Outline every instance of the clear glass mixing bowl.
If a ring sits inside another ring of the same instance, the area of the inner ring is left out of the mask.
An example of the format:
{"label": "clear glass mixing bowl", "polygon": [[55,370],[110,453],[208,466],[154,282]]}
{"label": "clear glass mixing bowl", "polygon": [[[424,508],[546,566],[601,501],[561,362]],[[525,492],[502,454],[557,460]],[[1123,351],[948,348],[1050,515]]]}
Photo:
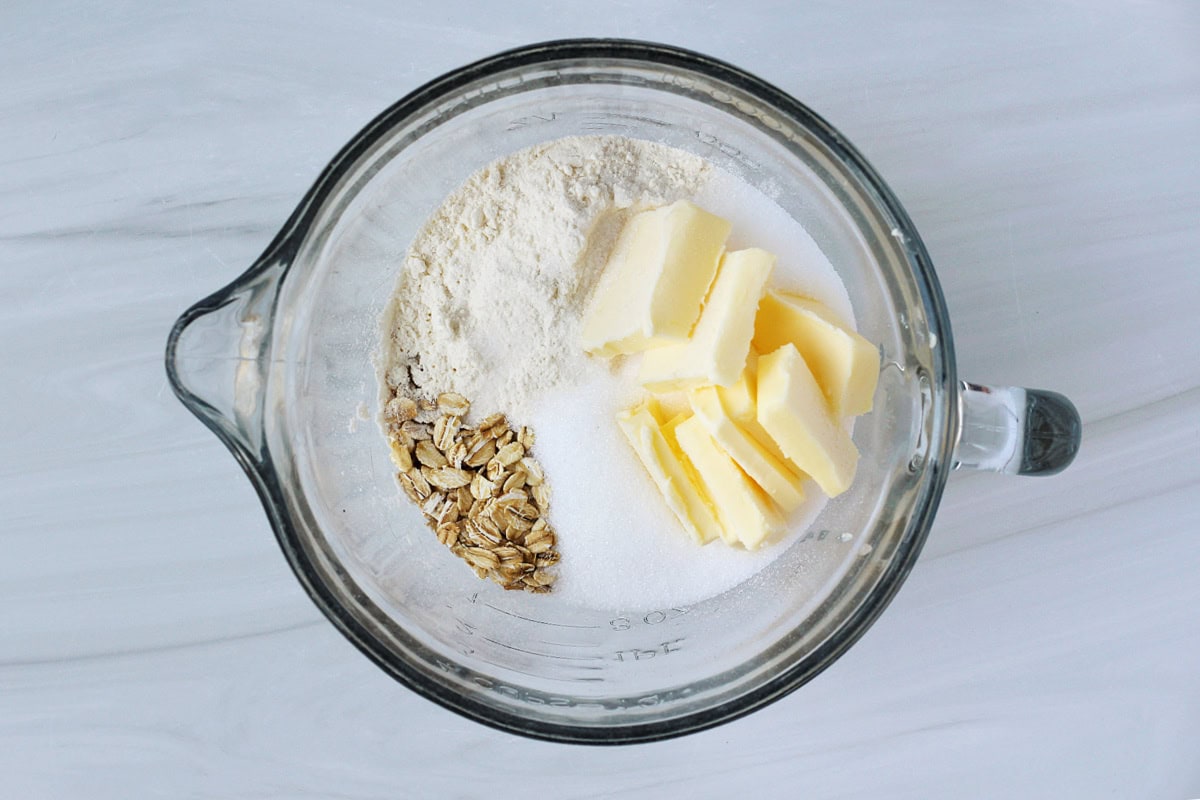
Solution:
{"label": "clear glass mixing bowl", "polygon": [[[256,487],[289,563],[316,604],[355,646],[395,678],[421,694],[472,719],[517,733],[560,741],[615,743],[651,740],[707,728],[761,707],[812,679],[857,640],[893,597],[921,549],[949,470],[959,462],[1011,472],[1052,472],[1067,465],[1079,441],[1078,416],[1058,395],[959,384],[946,308],[922,242],[894,196],[843,136],[797,101],[745,72],[697,54],[647,43],[583,39],[526,47],[467,66],[422,87],[377,117],[335,157],[261,258],[236,282],[187,310],[171,332],[166,358],[170,379],[181,400],[225,442]],[[862,456],[854,488],[828,504],[813,527],[763,572],[735,590],[685,608],[588,609],[483,583],[435,541],[417,511],[398,495],[385,442],[376,425],[379,321],[410,242],[431,211],[472,172],[498,157],[545,140],[600,132],[659,141],[704,157],[774,197],[814,237],[845,282],[864,336],[881,346],[882,368],[874,412],[858,421],[853,436]]]}

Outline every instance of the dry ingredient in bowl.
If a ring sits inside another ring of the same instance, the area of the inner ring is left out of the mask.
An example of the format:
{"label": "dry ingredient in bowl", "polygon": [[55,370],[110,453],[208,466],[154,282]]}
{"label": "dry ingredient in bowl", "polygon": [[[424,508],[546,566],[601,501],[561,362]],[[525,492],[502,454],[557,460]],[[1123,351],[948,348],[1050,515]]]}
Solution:
{"label": "dry ingredient in bowl", "polygon": [[432,423],[419,422],[419,404],[410,398],[395,398],[384,416],[394,461],[399,468],[398,481],[406,496],[419,507],[440,542],[465,561],[480,578],[490,578],[505,589],[548,593],[555,577],[550,568],[559,561],[555,535],[547,520],[550,496],[543,469],[530,453],[535,437],[528,427],[513,431],[502,414],[489,415],[473,427],[462,424],[471,407],[467,400],[455,393],[442,393],[435,402],[438,415]]}
{"label": "dry ingredient in bowl", "polygon": [[[517,449],[532,447],[532,430],[523,426],[518,435],[508,428],[508,419],[527,419],[536,401],[562,387],[577,385],[594,368],[577,348],[581,316],[617,235],[631,213],[695,193],[711,169],[698,157],[654,143],[610,136],[565,138],[520,151],[483,168],[447,197],[419,232],[407,254],[393,299],[384,317],[383,418],[404,493],[421,508],[439,540],[467,562],[480,577],[489,577],[507,588],[544,592],[553,584],[556,536],[547,523],[549,484],[537,462]],[[468,398],[488,415],[470,427]],[[435,395],[443,416],[432,419]]]}
{"label": "dry ingredient in bowl", "polygon": [[449,390],[470,398],[476,408],[506,414],[511,420],[527,419],[538,400],[561,386],[577,385],[589,372],[588,357],[577,348],[582,315],[614,241],[631,212],[689,197],[701,188],[712,168],[701,158],[664,145],[614,136],[564,138],[519,151],[484,167],[447,198],[417,235],[406,256],[393,299],[385,315],[385,391],[390,396],[430,397]]}

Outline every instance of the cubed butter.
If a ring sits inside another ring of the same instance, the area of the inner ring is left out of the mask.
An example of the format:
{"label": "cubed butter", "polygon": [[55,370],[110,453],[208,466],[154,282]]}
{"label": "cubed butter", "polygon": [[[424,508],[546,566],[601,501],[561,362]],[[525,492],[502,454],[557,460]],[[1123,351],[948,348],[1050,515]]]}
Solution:
{"label": "cubed butter", "polygon": [[773,352],[788,342],[795,345],[811,371],[835,415],[855,416],[871,410],[879,373],[879,356],[877,348],[863,337],[839,321],[827,307],[814,300],[770,290],[761,301],[755,323],[754,346],[761,353]]}
{"label": "cubed butter", "polygon": [[692,390],[689,394],[690,403],[696,417],[700,419],[714,440],[770,498],[788,513],[800,506],[805,497],[802,487],[803,478],[778,459],[736,422],[723,406],[716,387],[708,386]]}
{"label": "cubed butter", "polygon": [[618,414],[617,421],[622,431],[663,497],[668,507],[694,541],[704,545],[721,535],[722,529],[712,507],[691,467],[682,453],[663,432],[660,420],[653,405],[643,404]]}
{"label": "cubed butter", "polygon": [[654,392],[680,391],[703,385],[728,385],[734,383],[743,371],[754,333],[756,312],[768,278],[775,263],[775,256],[764,250],[754,248],[726,253],[723,257],[694,329],[686,342],[659,347],[644,353],[638,381]]}
{"label": "cubed butter", "polygon": [[682,199],[668,206],[639,213],[629,221],[618,238],[583,323],[582,342],[585,352],[601,356],[635,353],[653,347],[686,340],[699,317],[702,302],[713,279],[731,227],[729,222]]}
{"label": "cubed butter", "polygon": [[788,343],[771,353],[760,356],[758,363],[757,402],[757,416],[761,425],[793,463],[814,479],[829,497],[837,496],[849,487],[856,471],[858,453],[852,441],[830,409],[815,378],[794,344]]}
{"label": "cubed butter", "polygon": [[782,518],[761,490],[715,442],[700,419],[693,416],[678,424],[675,431],[680,447],[696,469],[715,507],[722,529],[722,538],[728,544],[739,542],[748,549],[756,549],[769,539],[782,533],[785,527]]}

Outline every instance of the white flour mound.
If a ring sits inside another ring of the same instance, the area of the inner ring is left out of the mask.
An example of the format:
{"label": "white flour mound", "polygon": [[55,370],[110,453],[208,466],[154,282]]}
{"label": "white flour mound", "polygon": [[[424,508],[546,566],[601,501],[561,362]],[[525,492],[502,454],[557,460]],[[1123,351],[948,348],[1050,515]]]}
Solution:
{"label": "white flour mound", "polygon": [[445,199],[418,234],[408,252],[391,304],[385,314],[383,365],[387,394],[427,397],[451,390],[469,398],[479,415],[501,412],[516,421],[527,419],[541,397],[556,389],[579,384],[593,366],[578,343],[581,319],[617,234],[631,213],[696,195],[712,168],[700,157],[664,145],[616,136],[568,137],[522,150],[486,166]]}

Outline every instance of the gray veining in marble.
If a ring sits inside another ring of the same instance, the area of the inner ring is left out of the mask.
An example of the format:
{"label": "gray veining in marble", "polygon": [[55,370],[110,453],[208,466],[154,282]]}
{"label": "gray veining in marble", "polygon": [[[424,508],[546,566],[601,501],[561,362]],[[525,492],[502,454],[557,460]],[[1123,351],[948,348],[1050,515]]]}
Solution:
{"label": "gray veining in marble", "polygon": [[[22,2],[0,6],[0,398],[0,772],[6,798],[489,797],[466,771],[503,774],[513,761],[536,765],[541,797],[771,796],[929,798],[1200,798],[1200,80],[1200,7],[1193,3],[598,3],[571,9],[538,3]],[[252,490],[221,446],[170,394],[161,365],[168,326],[187,305],[235,277],[264,247],[323,164],[370,117],[421,82],[468,61],[520,43],[585,34],[665,40],[731,60],[797,95],[845,131],[886,178],[912,214],[937,265],[951,310],[964,378],[1058,389],[1076,401],[1085,421],[1085,445],[1070,471],[1041,482],[970,473],[953,477],[923,559],[886,615],[843,660],[796,694],[751,717],[707,733],[651,746],[596,750],[523,741],[479,727],[410,694],[370,665],[322,619],[288,572]]]}

